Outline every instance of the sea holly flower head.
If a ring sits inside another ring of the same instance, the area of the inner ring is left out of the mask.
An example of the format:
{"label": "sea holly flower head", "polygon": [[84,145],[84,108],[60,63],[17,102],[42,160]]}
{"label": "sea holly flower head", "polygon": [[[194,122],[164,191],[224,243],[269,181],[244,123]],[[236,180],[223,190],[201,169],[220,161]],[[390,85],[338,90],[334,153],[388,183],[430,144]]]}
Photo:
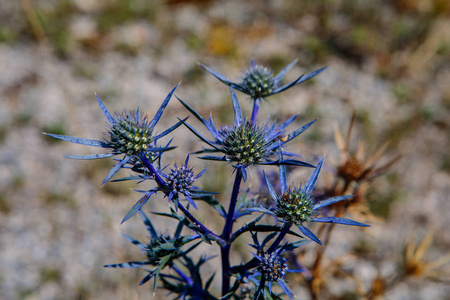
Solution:
{"label": "sea holly flower head", "polygon": [[152,162],[159,157],[158,153],[173,149],[173,147],[157,147],[157,141],[181,125],[181,121],[158,135],[154,133],[154,128],[160,119],[163,112],[167,106],[175,90],[179,86],[177,85],[167,96],[151,121],[138,110],[134,111],[125,111],[121,113],[116,113],[115,117],[108,111],[106,107],[97,95],[96,96],[98,103],[109,123],[109,128],[103,141],[48,133],[43,133],[52,137],[74,143],[90,146],[110,149],[109,153],[86,155],[66,155],[65,157],[76,159],[96,159],[109,157],[123,154],[123,158],[112,168],[104,179],[103,184],[107,182],[123,167],[127,164],[134,164],[144,156]]}
{"label": "sea holly flower head", "polygon": [[224,159],[227,161],[235,162],[239,165],[246,166],[252,164],[257,164],[261,162],[271,154],[270,149],[271,144],[273,144],[274,140],[268,140],[267,127],[265,128],[256,124],[253,125],[246,121],[239,126],[227,126],[221,127],[218,131],[218,139],[214,142],[221,150],[221,152],[225,154]]}
{"label": "sea holly flower head", "polygon": [[253,98],[257,98],[264,97],[270,94],[278,85],[278,83],[275,79],[273,75],[273,70],[272,70],[259,64],[255,64],[253,60],[250,65],[249,69],[246,69],[242,80],[241,86],[244,87],[248,94]]}
{"label": "sea holly flower head", "polygon": [[268,123],[262,126],[257,123],[249,122],[243,117],[239,102],[233,88],[230,88],[235,118],[233,125],[216,128],[211,117],[207,120],[203,118],[194,110],[188,105],[180,99],[179,100],[198,120],[204,124],[214,139],[210,140],[204,137],[194,129],[191,125],[184,123],[194,134],[212,148],[206,149],[196,152],[197,154],[204,153],[222,153],[218,156],[208,155],[199,158],[210,160],[225,161],[233,163],[233,166],[245,172],[245,168],[251,165],[257,164],[266,165],[294,165],[312,167],[312,165],[302,161],[292,159],[280,160],[274,160],[272,156],[276,156],[276,150],[295,138],[311,126],[317,120],[314,120],[285,136],[286,129],[295,119],[298,115],[295,115],[276,127],[275,123],[266,122]]}
{"label": "sea holly flower head", "polygon": [[152,135],[153,127],[149,126],[148,118],[141,113],[139,109],[136,111],[125,111],[122,113],[116,113],[116,123],[111,124],[107,134],[109,137],[105,139],[105,142],[112,148],[114,153],[133,156],[140,152],[145,151],[149,148],[154,139]]}
{"label": "sea holly flower head", "polygon": [[315,76],[327,68],[326,67],[315,71],[306,75],[302,75],[295,80],[285,85],[281,85],[281,80],[286,74],[297,62],[297,59],[292,62],[277,74],[273,76],[273,70],[263,66],[259,63],[256,63],[252,60],[249,68],[244,71],[240,82],[235,82],[231,81],[224,76],[216,72],[204,65],[200,64],[201,67],[227,85],[233,88],[251,96],[253,100],[264,98],[281,92],[291,87],[299,84]]}
{"label": "sea holly flower head", "polygon": [[271,196],[274,201],[274,206],[270,209],[260,208],[261,211],[278,217],[280,221],[291,224],[296,224],[301,232],[306,236],[317,243],[321,244],[320,240],[306,227],[302,224],[308,222],[315,222],[332,223],[365,227],[369,225],[357,222],[349,219],[337,217],[317,217],[321,209],[334,203],[351,198],[353,195],[337,196],[329,198],[320,202],[316,201],[312,193],[317,181],[324,160],[323,156],[307,181],[303,188],[295,188],[287,187],[286,182],[286,171],[284,166],[280,166],[280,183],[281,193],[276,193],[273,187],[266,176],[266,180]]}
{"label": "sea holly flower head", "polygon": [[195,175],[193,171],[193,168],[189,168],[188,164],[189,160],[189,155],[186,159],[184,165],[178,166],[175,162],[173,170],[172,168],[169,174],[165,174],[161,172],[161,174],[166,180],[166,187],[162,188],[167,192],[169,201],[173,200],[178,201],[179,194],[182,194],[194,208],[197,208],[192,198],[196,198],[201,196],[196,192],[199,192],[199,188],[194,186],[194,182],[198,180],[202,176],[206,169]]}
{"label": "sea holly flower head", "polygon": [[276,251],[271,253],[264,253],[261,257],[257,256],[256,257],[259,261],[259,266],[256,268],[261,275],[266,281],[277,281],[283,279],[286,275],[288,270],[287,259],[280,255]]}
{"label": "sea holly flower head", "polygon": [[135,190],[144,194],[124,217],[121,223],[125,222],[141,209],[148,201],[152,195],[161,192],[168,197],[169,201],[174,203],[177,209],[181,194],[196,210],[198,208],[193,200],[201,197],[215,195],[216,193],[203,191],[193,185],[204,173],[206,169],[195,175],[192,168],[189,167],[189,154],[186,158],[184,165],[179,166],[175,163],[173,168],[166,174],[161,170],[154,167],[149,160],[144,157],[141,157],[144,165],[148,171],[148,175],[141,176],[138,178],[146,178],[155,180],[157,187],[147,190]]}
{"label": "sea holly flower head", "polygon": [[276,216],[282,219],[286,222],[291,222],[300,225],[304,222],[308,222],[315,215],[314,206],[314,198],[310,194],[302,192],[301,188],[290,188],[278,196],[275,212]]}
{"label": "sea holly flower head", "polygon": [[294,294],[284,279],[287,274],[293,272],[302,272],[302,270],[288,268],[287,259],[284,254],[288,249],[292,250],[300,246],[291,243],[277,248],[272,251],[270,250],[264,250],[264,246],[274,237],[274,233],[267,236],[264,241],[260,245],[256,234],[252,234],[252,237],[255,244],[250,246],[257,249],[257,254],[252,252],[252,255],[256,258],[255,268],[247,278],[254,283],[258,287],[255,293],[254,299],[260,299],[261,294],[265,296],[268,295],[272,295],[272,283],[275,282],[279,285],[285,294],[291,299]]}

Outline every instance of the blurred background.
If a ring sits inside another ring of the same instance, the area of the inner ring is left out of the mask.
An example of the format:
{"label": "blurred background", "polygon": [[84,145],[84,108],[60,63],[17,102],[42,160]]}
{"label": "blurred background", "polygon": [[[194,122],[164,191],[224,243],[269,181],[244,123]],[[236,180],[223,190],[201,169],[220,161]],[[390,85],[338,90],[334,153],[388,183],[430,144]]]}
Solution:
{"label": "blurred background", "polygon": [[[0,2],[0,299],[162,299],[167,293],[162,290],[152,297],[152,284],[138,286],[146,271],[104,269],[102,265],[141,259],[140,251],[121,236],[120,231],[146,242],[147,236],[143,223],[136,216],[120,227],[120,220],[138,199],[133,182],[100,184],[113,163],[110,159],[84,162],[62,158],[64,154],[93,154],[98,150],[50,139],[40,133],[45,131],[101,140],[106,121],[95,99],[95,91],[111,111],[140,108],[152,118],[165,96],[178,82],[183,81],[175,93],[205,117],[212,113],[217,125],[233,121],[229,89],[196,65],[201,62],[231,79],[238,81],[245,67],[254,59],[279,71],[296,58],[299,62],[285,77],[286,82],[324,66],[330,67],[314,79],[268,99],[261,109],[262,120],[270,116],[282,121],[296,113],[301,113],[290,131],[316,118],[321,118],[289,148],[310,161],[327,154],[327,165],[317,185],[325,189],[342,157],[335,140],[335,125],[345,136],[354,110],[355,118],[349,149],[353,153],[364,140],[366,160],[383,147],[382,154],[375,157],[383,172],[362,190],[366,211],[356,209],[347,216],[372,225],[364,232],[351,228],[337,229],[326,252],[330,258],[347,257],[339,266],[339,270],[351,270],[352,276],[326,279],[323,299],[360,299],[371,292],[380,299],[450,299],[449,271],[450,228],[450,2],[446,0],[389,0],[248,1],[168,0],[164,1],[126,0],[20,0]],[[205,189],[223,192],[222,202],[226,203],[231,171],[229,167],[212,164],[201,182]],[[169,153],[164,163],[183,162],[186,153],[200,149],[200,143],[181,127],[174,135],[177,149]],[[173,98],[157,126],[159,133],[189,113]],[[299,299],[310,299],[303,280],[299,276],[287,278]],[[158,195],[145,206],[146,211],[167,211],[167,200]],[[245,115],[251,113],[251,102],[239,93]],[[198,216],[219,231],[221,224],[215,224],[216,217]],[[207,164],[192,157],[191,162],[199,173]],[[300,171],[290,181],[305,181],[309,172]],[[317,246],[308,244],[302,261],[308,267],[308,254]],[[189,122],[198,128],[200,124],[191,117]],[[173,233],[169,224],[161,230]],[[210,269],[217,270],[217,258]],[[393,277],[396,283],[386,284]]]}

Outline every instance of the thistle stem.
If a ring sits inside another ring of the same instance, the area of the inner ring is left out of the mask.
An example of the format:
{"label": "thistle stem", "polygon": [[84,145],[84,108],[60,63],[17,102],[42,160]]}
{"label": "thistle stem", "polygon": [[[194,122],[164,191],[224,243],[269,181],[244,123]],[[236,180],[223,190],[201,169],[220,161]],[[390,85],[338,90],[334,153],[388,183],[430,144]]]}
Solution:
{"label": "thistle stem", "polygon": [[240,187],[241,183],[243,177],[241,169],[237,168],[236,170],[236,174],[231,197],[226,221],[224,227],[222,236],[226,244],[221,248],[222,274],[223,274],[222,281],[222,295],[228,294],[230,287],[230,258],[229,260],[230,253],[230,249],[231,245],[229,243],[231,235],[232,230],[232,226],[234,222],[234,217],[237,200]]}
{"label": "thistle stem", "polygon": [[167,185],[150,162],[145,155],[145,153],[141,152],[139,155],[139,157],[141,161],[147,168],[150,172],[155,177],[155,181],[160,187],[164,187]]}
{"label": "thistle stem", "polygon": [[178,203],[178,207],[192,223],[200,228],[202,232],[215,238],[213,239],[218,242],[220,245],[224,245],[226,242],[219,236],[207,228],[190,213],[179,201]]}
{"label": "thistle stem", "polygon": [[256,98],[251,100],[253,100],[253,108],[251,120],[251,124],[255,124],[257,120],[257,117],[261,103],[261,98]]}
{"label": "thistle stem", "polygon": [[289,231],[292,225],[292,224],[290,221],[289,223],[285,223],[283,227],[276,240],[275,240],[267,251],[269,254],[275,251],[278,246]]}

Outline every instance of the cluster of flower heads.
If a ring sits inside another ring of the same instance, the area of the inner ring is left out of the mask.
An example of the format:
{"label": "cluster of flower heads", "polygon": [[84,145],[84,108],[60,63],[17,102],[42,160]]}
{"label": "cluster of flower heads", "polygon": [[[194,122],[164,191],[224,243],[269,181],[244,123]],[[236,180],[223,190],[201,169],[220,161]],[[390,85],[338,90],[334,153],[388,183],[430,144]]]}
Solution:
{"label": "cluster of flower heads", "polygon": [[[297,155],[284,151],[285,145],[307,130],[316,119],[287,134],[287,127],[293,123],[297,114],[280,124],[269,121],[262,125],[257,118],[261,100],[299,84],[322,72],[324,68],[300,77],[288,84],[280,85],[285,74],[296,64],[295,60],[275,76],[272,70],[252,61],[250,67],[246,69],[240,82],[233,82],[203,65],[204,69],[229,86],[234,114],[234,124],[215,127],[212,117],[204,119],[184,101],[177,97],[184,107],[206,127],[213,139],[205,137],[184,119],[179,119],[177,123],[159,134],[155,134],[155,128],[178,85],[169,93],[151,121],[139,110],[117,113],[113,116],[97,96],[97,101],[108,121],[108,129],[103,141],[46,133],[52,137],[75,143],[109,149],[109,153],[67,157],[77,159],[93,159],[118,156],[117,163],[108,173],[102,184],[110,181],[121,168],[130,169],[135,174],[112,181],[129,180],[145,181],[150,180],[156,182],[156,187],[146,190],[135,190],[143,195],[123,218],[122,223],[139,213],[150,234],[151,241],[146,245],[124,234],[128,240],[139,247],[145,254],[146,259],[141,262],[131,262],[105,266],[114,268],[155,266],[143,280],[141,285],[153,277],[156,289],[156,277],[160,277],[164,287],[175,293],[195,299],[216,299],[207,291],[212,278],[205,285],[200,278],[199,267],[210,258],[201,258],[196,264],[189,256],[190,252],[202,242],[216,241],[221,247],[223,278],[223,294],[231,296],[238,291],[240,285],[250,281],[256,286],[255,299],[276,297],[272,290],[272,282],[276,282],[290,299],[293,294],[285,280],[286,273],[300,271],[288,269],[288,262],[283,253],[298,248],[311,240],[321,244],[317,236],[303,224],[311,222],[334,223],[357,226],[368,226],[349,219],[328,216],[318,217],[322,208],[352,196],[338,196],[316,202],[313,192],[323,163],[324,157],[316,165],[296,159]],[[197,174],[188,166],[189,154],[183,165],[174,164],[173,168],[161,167],[162,153],[175,148],[170,146],[172,140],[164,146],[158,144],[159,139],[166,136],[182,124],[209,147],[194,153],[204,154],[201,159],[231,163],[236,176],[228,212],[214,197],[216,193],[199,190],[194,184],[206,170]],[[278,194],[266,176],[266,183],[273,201],[269,206],[257,205],[253,199],[237,200],[241,181],[247,181],[247,168],[254,165],[279,166],[280,192]],[[158,234],[150,220],[142,211],[142,207],[158,192],[163,194],[175,207],[170,214],[154,213],[177,220],[179,224],[173,236]],[[220,234],[216,234],[201,223],[189,211],[189,207],[197,209],[194,199],[203,200],[217,210],[225,220],[224,231]],[[246,231],[251,233],[256,251],[252,260],[239,266],[231,266],[229,259],[230,244]],[[304,186],[287,186],[286,165],[314,168],[311,175]],[[254,102],[251,118],[244,118],[235,90],[248,94]],[[232,226],[238,218],[253,213],[263,213],[254,220],[233,233]],[[290,230],[294,224],[307,239],[279,246],[286,234],[301,237]],[[282,225],[259,225],[262,215],[271,215],[278,219]],[[258,240],[258,233],[274,230],[261,244]],[[166,266],[174,270],[177,276],[161,273]],[[184,226],[194,231],[194,235],[181,235]],[[236,277],[235,286],[229,287],[229,281],[232,276]],[[202,240],[183,250],[190,243],[198,239]],[[187,208],[179,201],[184,198],[188,203]],[[179,208],[183,214],[181,218],[178,213]],[[276,237],[269,247],[265,246]]]}

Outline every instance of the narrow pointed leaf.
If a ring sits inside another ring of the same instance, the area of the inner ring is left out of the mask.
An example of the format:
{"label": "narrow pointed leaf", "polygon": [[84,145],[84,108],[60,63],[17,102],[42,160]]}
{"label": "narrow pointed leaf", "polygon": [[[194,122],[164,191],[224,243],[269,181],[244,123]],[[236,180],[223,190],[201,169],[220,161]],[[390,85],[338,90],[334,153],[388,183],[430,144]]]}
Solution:
{"label": "narrow pointed leaf", "polygon": [[206,126],[206,120],[202,118],[199,114],[186,103],[182,100],[176,96],[175,96],[189,112],[192,114],[201,122]]}
{"label": "narrow pointed leaf", "polygon": [[154,138],[154,140],[157,140],[165,136],[177,128],[185,122],[188,118],[187,116],[185,119],[181,120],[171,127],[160,134],[156,135]]}
{"label": "narrow pointed leaf", "polygon": [[43,134],[62,140],[73,143],[85,145],[89,146],[107,148],[111,148],[109,145],[102,141],[89,139],[62,135],[47,133],[43,133]]}
{"label": "narrow pointed leaf", "polygon": [[287,139],[284,143],[284,144],[290,141],[295,138],[302,133],[307,129],[315,122],[319,119],[316,119],[306,124],[300,128],[296,130],[290,134],[289,134]]}
{"label": "narrow pointed leaf", "polygon": [[96,93],[95,94],[96,98],[99,105],[105,115],[108,120],[108,122],[112,125],[116,124],[116,120],[115,119],[110,113],[107,109],[106,107],[100,99]]}
{"label": "narrow pointed leaf", "polygon": [[100,154],[82,155],[64,155],[64,157],[72,159],[87,160],[100,159],[109,157],[117,155],[113,153],[106,153],[104,154]]}
{"label": "narrow pointed leaf", "polygon": [[129,219],[142,208],[142,206],[146,204],[146,203],[154,192],[153,193],[149,193],[140,198],[130,210],[124,217],[121,222],[121,225]]}
{"label": "narrow pointed leaf", "polygon": [[167,255],[162,258],[161,259],[158,266],[154,271],[154,276],[155,276],[154,280],[153,293],[155,293],[157,285],[157,278],[159,274],[166,265],[170,260],[173,255],[173,253]]}
{"label": "narrow pointed leaf", "polygon": [[319,161],[319,163],[318,164],[308,179],[305,185],[302,190],[304,193],[311,194],[311,193],[315,186],[321,169],[325,156]]}
{"label": "narrow pointed leaf", "polygon": [[185,126],[200,139],[204,142],[206,143],[213,148],[219,150],[217,151],[221,150],[215,145],[211,142],[206,139],[201,135],[191,126],[187,123],[184,123]]}
{"label": "narrow pointed leaf", "polygon": [[297,160],[289,159],[285,159],[287,160],[279,161],[280,160],[265,162],[261,162],[258,164],[263,165],[278,165],[276,166],[282,165],[286,165],[301,166],[306,167],[315,168],[315,166],[305,162]]}
{"label": "narrow pointed leaf", "polygon": [[158,236],[158,235],[153,225],[147,215],[141,210],[139,210],[139,213],[141,218],[145,225],[147,230],[151,235],[152,238],[157,238]]}
{"label": "narrow pointed leaf", "polygon": [[105,265],[102,267],[109,268],[138,268],[150,264],[150,262],[132,261],[130,262],[122,263]]}
{"label": "narrow pointed leaf", "polygon": [[302,225],[297,227],[299,228],[299,230],[307,237],[319,244],[322,245],[322,244],[315,234],[309,230],[309,229]]}
{"label": "narrow pointed leaf", "polygon": [[290,300],[293,300],[291,296],[292,295],[294,295],[293,291],[291,290],[283,279],[280,279],[277,281],[279,285],[287,296],[288,296]]}
{"label": "narrow pointed leaf", "polygon": [[312,222],[332,223],[337,224],[349,225],[353,226],[370,227],[370,225],[369,225],[351,220],[350,219],[335,217],[324,217],[320,218],[316,218],[309,220]]}
{"label": "narrow pointed leaf", "polygon": [[154,276],[154,272],[153,271],[151,272],[144,277],[139,284],[140,286],[144,284],[148,281]]}
{"label": "narrow pointed leaf", "polygon": [[285,129],[287,127],[297,118],[299,114],[296,114],[294,115],[284,122],[282,123],[278,126],[277,127],[277,131],[281,131]]}
{"label": "narrow pointed leaf", "polygon": [[121,233],[124,238],[138,247],[143,251],[145,251],[147,248],[147,246],[139,241],[128,235],[123,233]]}
{"label": "narrow pointed leaf", "polygon": [[154,128],[154,127],[157,123],[161,117],[164,110],[167,106],[174,92],[179,85],[180,84],[177,84],[166,97],[161,106],[160,107],[152,120],[149,125],[150,128]]}
{"label": "narrow pointed leaf", "polygon": [[268,95],[266,96],[270,96],[284,91],[297,84],[297,81],[301,80],[301,78],[305,75],[301,75],[300,77],[293,81],[278,88],[274,90]]}
{"label": "narrow pointed leaf", "polygon": [[280,82],[282,79],[286,74],[298,61],[298,59],[296,59],[288,65],[275,76],[274,79],[276,82]]}
{"label": "narrow pointed leaf", "polygon": [[[279,168],[279,176],[280,186],[280,190],[282,194],[287,191],[287,182],[286,173],[286,169],[285,165],[280,165]],[[281,150],[281,146],[280,144],[278,154],[279,161],[283,161],[283,154]]]}
{"label": "narrow pointed leaf", "polygon": [[117,164],[110,170],[105,178],[102,183],[103,186],[106,182],[107,182],[123,167],[131,158],[130,156],[127,156]]}
{"label": "narrow pointed leaf", "polygon": [[240,105],[237,97],[232,87],[230,87],[230,91],[232,99],[233,109],[234,109],[235,125],[237,127],[241,126],[243,121],[242,113]]}
{"label": "narrow pointed leaf", "polygon": [[226,77],[214,71],[208,67],[200,63],[199,65],[205,70],[221,81],[227,85],[233,85],[233,82],[229,81]]}
{"label": "narrow pointed leaf", "polygon": [[198,209],[195,203],[191,197],[187,195],[184,195],[186,199],[189,203],[190,204],[197,210]]}
{"label": "narrow pointed leaf", "polygon": [[300,84],[317,75],[328,68],[329,67],[324,67],[322,68],[317,70],[306,75],[301,75],[303,76],[296,81],[296,85]]}
{"label": "narrow pointed leaf", "polygon": [[268,187],[270,194],[274,201],[277,201],[278,197],[277,198],[277,194],[270,182],[270,181],[264,171],[265,180],[266,178],[266,183]]}
{"label": "narrow pointed leaf", "polygon": [[314,205],[313,209],[315,210],[320,209],[327,206],[337,202],[351,198],[354,195],[347,195],[343,196],[338,196],[327,199],[318,203]]}

